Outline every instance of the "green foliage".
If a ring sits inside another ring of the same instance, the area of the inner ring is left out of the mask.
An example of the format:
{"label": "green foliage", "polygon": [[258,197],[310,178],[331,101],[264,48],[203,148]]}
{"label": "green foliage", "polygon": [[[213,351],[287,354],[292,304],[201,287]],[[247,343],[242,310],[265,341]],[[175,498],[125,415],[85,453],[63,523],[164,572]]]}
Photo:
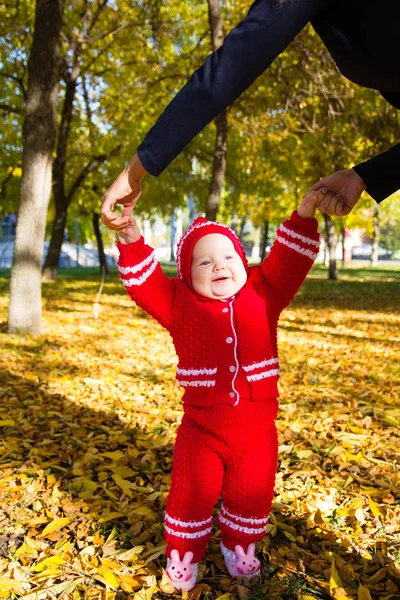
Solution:
{"label": "green foliage", "polygon": [[[68,0],[65,5],[62,39],[63,75],[59,93],[59,120],[68,82],[79,70],[66,161],[65,193],[71,190],[85,167],[97,157],[102,157],[97,166],[80,183],[73,197],[68,228],[77,215],[85,225],[84,237],[91,237],[90,216],[93,210],[99,210],[102,196],[164,108],[211,51],[207,3],[181,0],[175,2],[118,0],[106,3],[95,0]],[[307,27],[272,65],[228,110],[228,161],[220,217],[229,222],[233,213],[240,219],[251,218],[256,227],[267,221],[277,224],[288,210],[296,207],[303,193],[320,178],[338,169],[350,167],[397,142],[398,114],[374,91],[354,86],[339,74],[332,60],[311,27]],[[4,211],[17,208],[21,154],[21,130],[26,86],[26,65],[30,47],[34,12],[33,2],[21,1],[0,9],[0,77],[3,84],[4,102],[10,109],[0,111],[2,152],[0,156],[0,192]],[[190,194],[201,211],[204,207],[208,193],[216,127],[212,123],[192,141],[160,178],[147,178],[137,212],[146,216],[157,214],[168,217],[174,208],[184,206]],[[382,225],[386,247],[397,248],[399,213],[392,201],[382,205]],[[225,33],[237,24],[249,8],[247,0],[234,0],[221,6]],[[346,221],[346,225],[370,228],[372,200],[364,200]],[[55,212],[52,208],[47,219],[52,220]]]}

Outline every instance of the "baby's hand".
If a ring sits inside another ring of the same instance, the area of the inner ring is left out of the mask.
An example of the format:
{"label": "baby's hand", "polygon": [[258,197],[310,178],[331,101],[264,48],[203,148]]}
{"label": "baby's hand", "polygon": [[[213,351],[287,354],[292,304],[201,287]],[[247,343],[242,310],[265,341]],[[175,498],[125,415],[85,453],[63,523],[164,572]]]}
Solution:
{"label": "baby's hand", "polygon": [[322,200],[324,196],[323,192],[317,191],[308,192],[303,198],[297,210],[299,216],[305,219],[311,219],[315,217],[315,213],[316,209]]}
{"label": "baby's hand", "polygon": [[117,230],[118,240],[123,244],[128,244],[133,243],[139,240],[141,236],[140,230],[134,218],[129,216],[129,220],[126,226],[119,230]]}

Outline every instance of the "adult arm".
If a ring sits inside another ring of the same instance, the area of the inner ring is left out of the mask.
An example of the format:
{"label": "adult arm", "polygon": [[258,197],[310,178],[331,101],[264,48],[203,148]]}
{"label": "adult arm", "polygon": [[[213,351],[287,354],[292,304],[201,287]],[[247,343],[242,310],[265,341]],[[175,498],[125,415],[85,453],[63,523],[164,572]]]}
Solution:
{"label": "adult arm", "polygon": [[379,154],[363,163],[354,167],[354,169],[364,182],[366,186],[366,190],[371,197],[378,203],[379,203],[395,192],[400,189],[400,143],[383,153]]}
{"label": "adult arm", "polygon": [[297,0],[289,2],[278,0],[256,0],[245,19],[229,33],[221,47],[207,58],[202,66],[194,73],[186,84],[170,103],[142,142],[138,149],[138,155],[145,170],[156,177],[160,174],[197,134],[223,110],[237,99],[288,45],[303,28],[313,18],[328,4],[329,0]]}
{"label": "adult arm", "polygon": [[[102,210],[102,221],[108,228],[118,230],[126,226],[141,191],[141,181],[146,172],[157,177],[200,131],[224,109],[237,99],[288,45],[310,20],[314,18],[331,0],[294,0],[287,2],[280,0],[255,0],[245,19],[229,33],[221,47],[207,58],[202,66],[191,77],[166,108],[140,145],[134,157],[103,197]],[[116,203],[125,207],[121,216],[113,212]]]}

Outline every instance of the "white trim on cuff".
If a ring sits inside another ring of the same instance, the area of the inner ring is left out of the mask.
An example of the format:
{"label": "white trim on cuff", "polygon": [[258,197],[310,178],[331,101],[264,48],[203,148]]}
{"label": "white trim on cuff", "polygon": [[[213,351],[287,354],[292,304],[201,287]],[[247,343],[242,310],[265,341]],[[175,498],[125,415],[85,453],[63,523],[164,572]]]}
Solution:
{"label": "white trim on cuff", "polygon": [[193,521],[185,522],[178,519],[176,519],[165,513],[165,519],[163,520],[166,520],[172,524],[181,527],[193,528],[212,523],[213,519],[213,517],[212,516],[205,520],[201,521]]}
{"label": "white trim on cuff", "polygon": [[221,523],[234,530],[239,531],[243,533],[252,535],[257,534],[264,533],[265,531],[265,527],[259,528],[251,528],[242,526],[235,523],[224,517],[220,513],[218,516],[218,521]]}
{"label": "white trim on cuff", "polygon": [[154,252],[152,252],[148,257],[138,264],[133,266],[124,267],[118,266],[118,269],[121,274],[124,275],[131,273],[133,274],[138,272],[140,271],[149,264],[156,258]]}
{"label": "white trim on cuff", "polygon": [[280,369],[275,369],[267,371],[266,371],[248,376],[246,376],[249,382],[253,381],[257,381],[266,378],[272,377],[277,375],[280,373]]}
{"label": "white trim on cuff", "polygon": [[276,240],[286,246],[302,255],[306,256],[313,260],[315,260],[317,256],[317,254],[308,249],[303,248],[300,246],[291,242],[290,242],[284,238],[278,235],[277,234],[276,239]]}
{"label": "white trim on cuff", "polygon": [[134,286],[139,286],[143,284],[151,275],[159,264],[157,260],[155,258],[153,262],[150,266],[139,278],[134,278],[126,280],[122,279],[123,285],[127,288]]}
{"label": "white trim on cuff", "polygon": [[282,231],[288,235],[294,238],[296,238],[304,242],[305,243],[315,246],[318,248],[320,244],[320,242],[311,238],[309,238],[298,233],[288,228],[283,224],[281,224],[279,228],[277,229]]}
{"label": "white trim on cuff", "polygon": [[166,525],[164,523],[164,530],[171,535],[182,538],[193,539],[203,537],[207,535],[212,532],[212,527],[193,533],[189,533],[176,531],[170,528]]}

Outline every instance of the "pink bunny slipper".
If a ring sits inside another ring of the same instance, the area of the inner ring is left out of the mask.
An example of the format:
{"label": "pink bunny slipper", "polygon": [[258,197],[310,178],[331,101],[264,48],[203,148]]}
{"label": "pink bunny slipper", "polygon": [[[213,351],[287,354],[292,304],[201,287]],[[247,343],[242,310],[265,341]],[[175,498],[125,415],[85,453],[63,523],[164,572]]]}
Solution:
{"label": "pink bunny slipper", "polygon": [[260,561],[254,556],[255,550],[255,544],[251,543],[248,547],[247,554],[240,545],[235,545],[235,551],[229,550],[221,541],[221,549],[228,572],[232,577],[241,576],[250,579],[260,575]]}
{"label": "pink bunny slipper", "polygon": [[171,554],[171,558],[167,558],[167,565],[166,572],[171,581],[173,587],[178,590],[191,591],[195,586],[198,573],[198,563],[190,564],[193,557],[193,552],[186,552],[181,562],[178,550],[172,550]]}

